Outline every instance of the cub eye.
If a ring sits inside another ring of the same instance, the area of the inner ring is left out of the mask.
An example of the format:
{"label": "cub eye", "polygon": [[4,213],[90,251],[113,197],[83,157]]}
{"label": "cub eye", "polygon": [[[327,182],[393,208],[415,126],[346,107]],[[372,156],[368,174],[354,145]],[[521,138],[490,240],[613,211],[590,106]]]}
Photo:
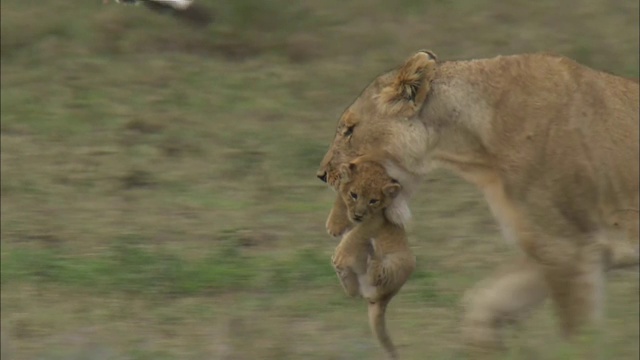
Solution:
{"label": "cub eye", "polygon": [[371,205],[374,205],[378,203],[380,201],[376,199],[373,199],[369,201],[370,206]]}
{"label": "cub eye", "polygon": [[352,192],[350,192],[350,194],[351,198],[355,201],[356,199],[357,201],[358,195]]}
{"label": "cub eye", "polygon": [[344,137],[348,137],[352,135],[353,133],[354,127],[356,126],[351,126],[347,127],[347,128],[343,134]]}

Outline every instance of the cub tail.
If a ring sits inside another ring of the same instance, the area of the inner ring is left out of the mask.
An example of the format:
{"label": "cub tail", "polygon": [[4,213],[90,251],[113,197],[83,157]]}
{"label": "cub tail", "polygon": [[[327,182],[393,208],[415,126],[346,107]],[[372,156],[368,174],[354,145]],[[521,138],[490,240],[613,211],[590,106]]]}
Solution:
{"label": "cub tail", "polygon": [[369,323],[374,336],[375,336],[380,344],[386,352],[389,359],[394,360],[398,359],[397,351],[387,331],[385,315],[387,306],[393,296],[386,296],[374,302],[369,302],[368,307],[368,311]]}

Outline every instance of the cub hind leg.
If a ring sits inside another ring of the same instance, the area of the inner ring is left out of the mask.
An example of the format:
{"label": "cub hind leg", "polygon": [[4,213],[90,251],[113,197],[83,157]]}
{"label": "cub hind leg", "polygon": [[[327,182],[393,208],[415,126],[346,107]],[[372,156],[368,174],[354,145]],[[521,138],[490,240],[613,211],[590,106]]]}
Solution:
{"label": "cub hind leg", "polygon": [[362,287],[359,279],[366,273],[366,264],[367,258],[373,250],[367,243],[359,244],[358,239],[354,239],[347,236],[341,240],[332,257],[332,264],[340,282],[346,294],[351,297],[356,297],[362,295]]}
{"label": "cub hind leg", "polygon": [[370,255],[367,259],[367,275],[369,283],[373,286],[377,287],[379,294],[396,294],[406,282],[415,269],[415,258],[407,248],[407,251],[383,255],[376,254]]}
{"label": "cub hind leg", "polygon": [[367,262],[367,267],[366,280],[371,286],[375,287],[376,296],[368,297],[368,313],[370,326],[373,334],[386,353],[389,359],[398,359],[397,350],[388,333],[386,322],[386,310],[389,303],[399,291],[413,272],[415,268],[415,258],[407,246],[406,251],[397,251],[393,253],[383,254],[378,253],[377,248],[373,253],[368,255]]}

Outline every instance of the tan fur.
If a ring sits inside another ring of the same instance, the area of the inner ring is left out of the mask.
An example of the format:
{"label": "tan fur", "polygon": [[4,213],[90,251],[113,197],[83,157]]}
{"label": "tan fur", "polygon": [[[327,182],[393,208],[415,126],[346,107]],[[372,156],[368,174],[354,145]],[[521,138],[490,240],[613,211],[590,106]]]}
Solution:
{"label": "tan fur", "polygon": [[346,205],[341,196],[337,195],[332,208],[326,222],[326,227],[328,234],[334,237],[338,237],[343,235],[347,231],[351,228],[352,224],[348,218]]}
{"label": "tan fur", "polygon": [[[326,223],[327,232],[334,237],[339,237],[349,230],[353,224],[347,217],[347,207],[340,194],[337,194],[336,199],[328,217]],[[397,225],[402,226],[407,223],[411,216],[407,198],[411,194],[408,190],[404,189],[394,197],[394,201],[385,210],[385,215],[389,220]],[[374,162],[384,164],[387,173],[397,175],[401,178],[406,178],[400,169],[391,162],[382,157],[380,153],[376,152],[372,152],[369,154],[358,157],[358,162]],[[340,174],[336,173],[337,178],[334,178],[332,184],[338,188]]]}
{"label": "tan fur", "polygon": [[419,53],[411,57],[397,69],[381,75],[368,86],[348,108],[338,124],[336,136],[317,174],[335,188],[338,184],[336,173],[339,165],[363,154],[374,154],[385,158],[388,173],[403,185],[403,193],[387,208],[387,217],[401,224],[405,219],[391,215],[392,209],[406,207],[406,201],[428,171],[436,167],[446,167],[477,186],[483,193],[506,238],[523,249],[526,259],[511,266],[514,271],[501,274],[484,284],[488,291],[473,291],[477,295],[468,297],[469,312],[465,321],[474,332],[466,331],[467,341],[472,347],[499,348],[501,323],[492,320],[507,312],[513,319],[535,305],[518,295],[523,288],[535,299],[550,296],[555,305],[563,332],[569,336],[600,316],[603,294],[603,272],[608,268],[638,264],[639,152],[638,137],[639,87],[637,82],[594,70],[563,57],[543,54],[516,55],[468,61],[441,62]]}
{"label": "tan fur", "polygon": [[400,185],[387,175],[383,166],[374,162],[357,159],[341,168],[341,181],[339,193],[348,217],[354,224],[353,229],[347,232],[335,250],[332,260],[333,265],[343,288],[349,296],[362,296],[369,302],[368,311],[370,326],[374,334],[390,359],[397,359],[397,352],[387,332],[385,320],[385,311],[390,301],[398,292],[415,269],[415,258],[411,253],[404,228],[388,221],[384,215],[384,210],[400,191]]}

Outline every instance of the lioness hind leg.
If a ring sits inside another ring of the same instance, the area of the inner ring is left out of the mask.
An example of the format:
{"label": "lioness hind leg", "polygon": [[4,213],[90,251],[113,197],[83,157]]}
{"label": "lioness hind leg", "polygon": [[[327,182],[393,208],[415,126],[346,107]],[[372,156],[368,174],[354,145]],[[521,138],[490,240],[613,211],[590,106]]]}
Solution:
{"label": "lioness hind leg", "polygon": [[462,326],[463,338],[469,352],[476,358],[482,355],[489,355],[504,348],[502,334],[506,325],[515,324],[527,318],[535,308],[542,304],[548,295],[548,291],[543,274],[538,266],[526,257],[500,269],[494,276],[482,281],[466,293],[463,301],[465,313]]}
{"label": "lioness hind leg", "polygon": [[609,249],[605,250],[605,262],[607,270],[624,268],[637,266],[640,265],[640,246],[626,243],[612,243]]}
{"label": "lioness hind leg", "polygon": [[635,209],[622,209],[613,213],[609,219],[610,225],[617,230],[598,240],[605,244],[605,257],[607,269],[613,269],[636,266],[640,265],[640,236],[638,216],[638,211]]}

